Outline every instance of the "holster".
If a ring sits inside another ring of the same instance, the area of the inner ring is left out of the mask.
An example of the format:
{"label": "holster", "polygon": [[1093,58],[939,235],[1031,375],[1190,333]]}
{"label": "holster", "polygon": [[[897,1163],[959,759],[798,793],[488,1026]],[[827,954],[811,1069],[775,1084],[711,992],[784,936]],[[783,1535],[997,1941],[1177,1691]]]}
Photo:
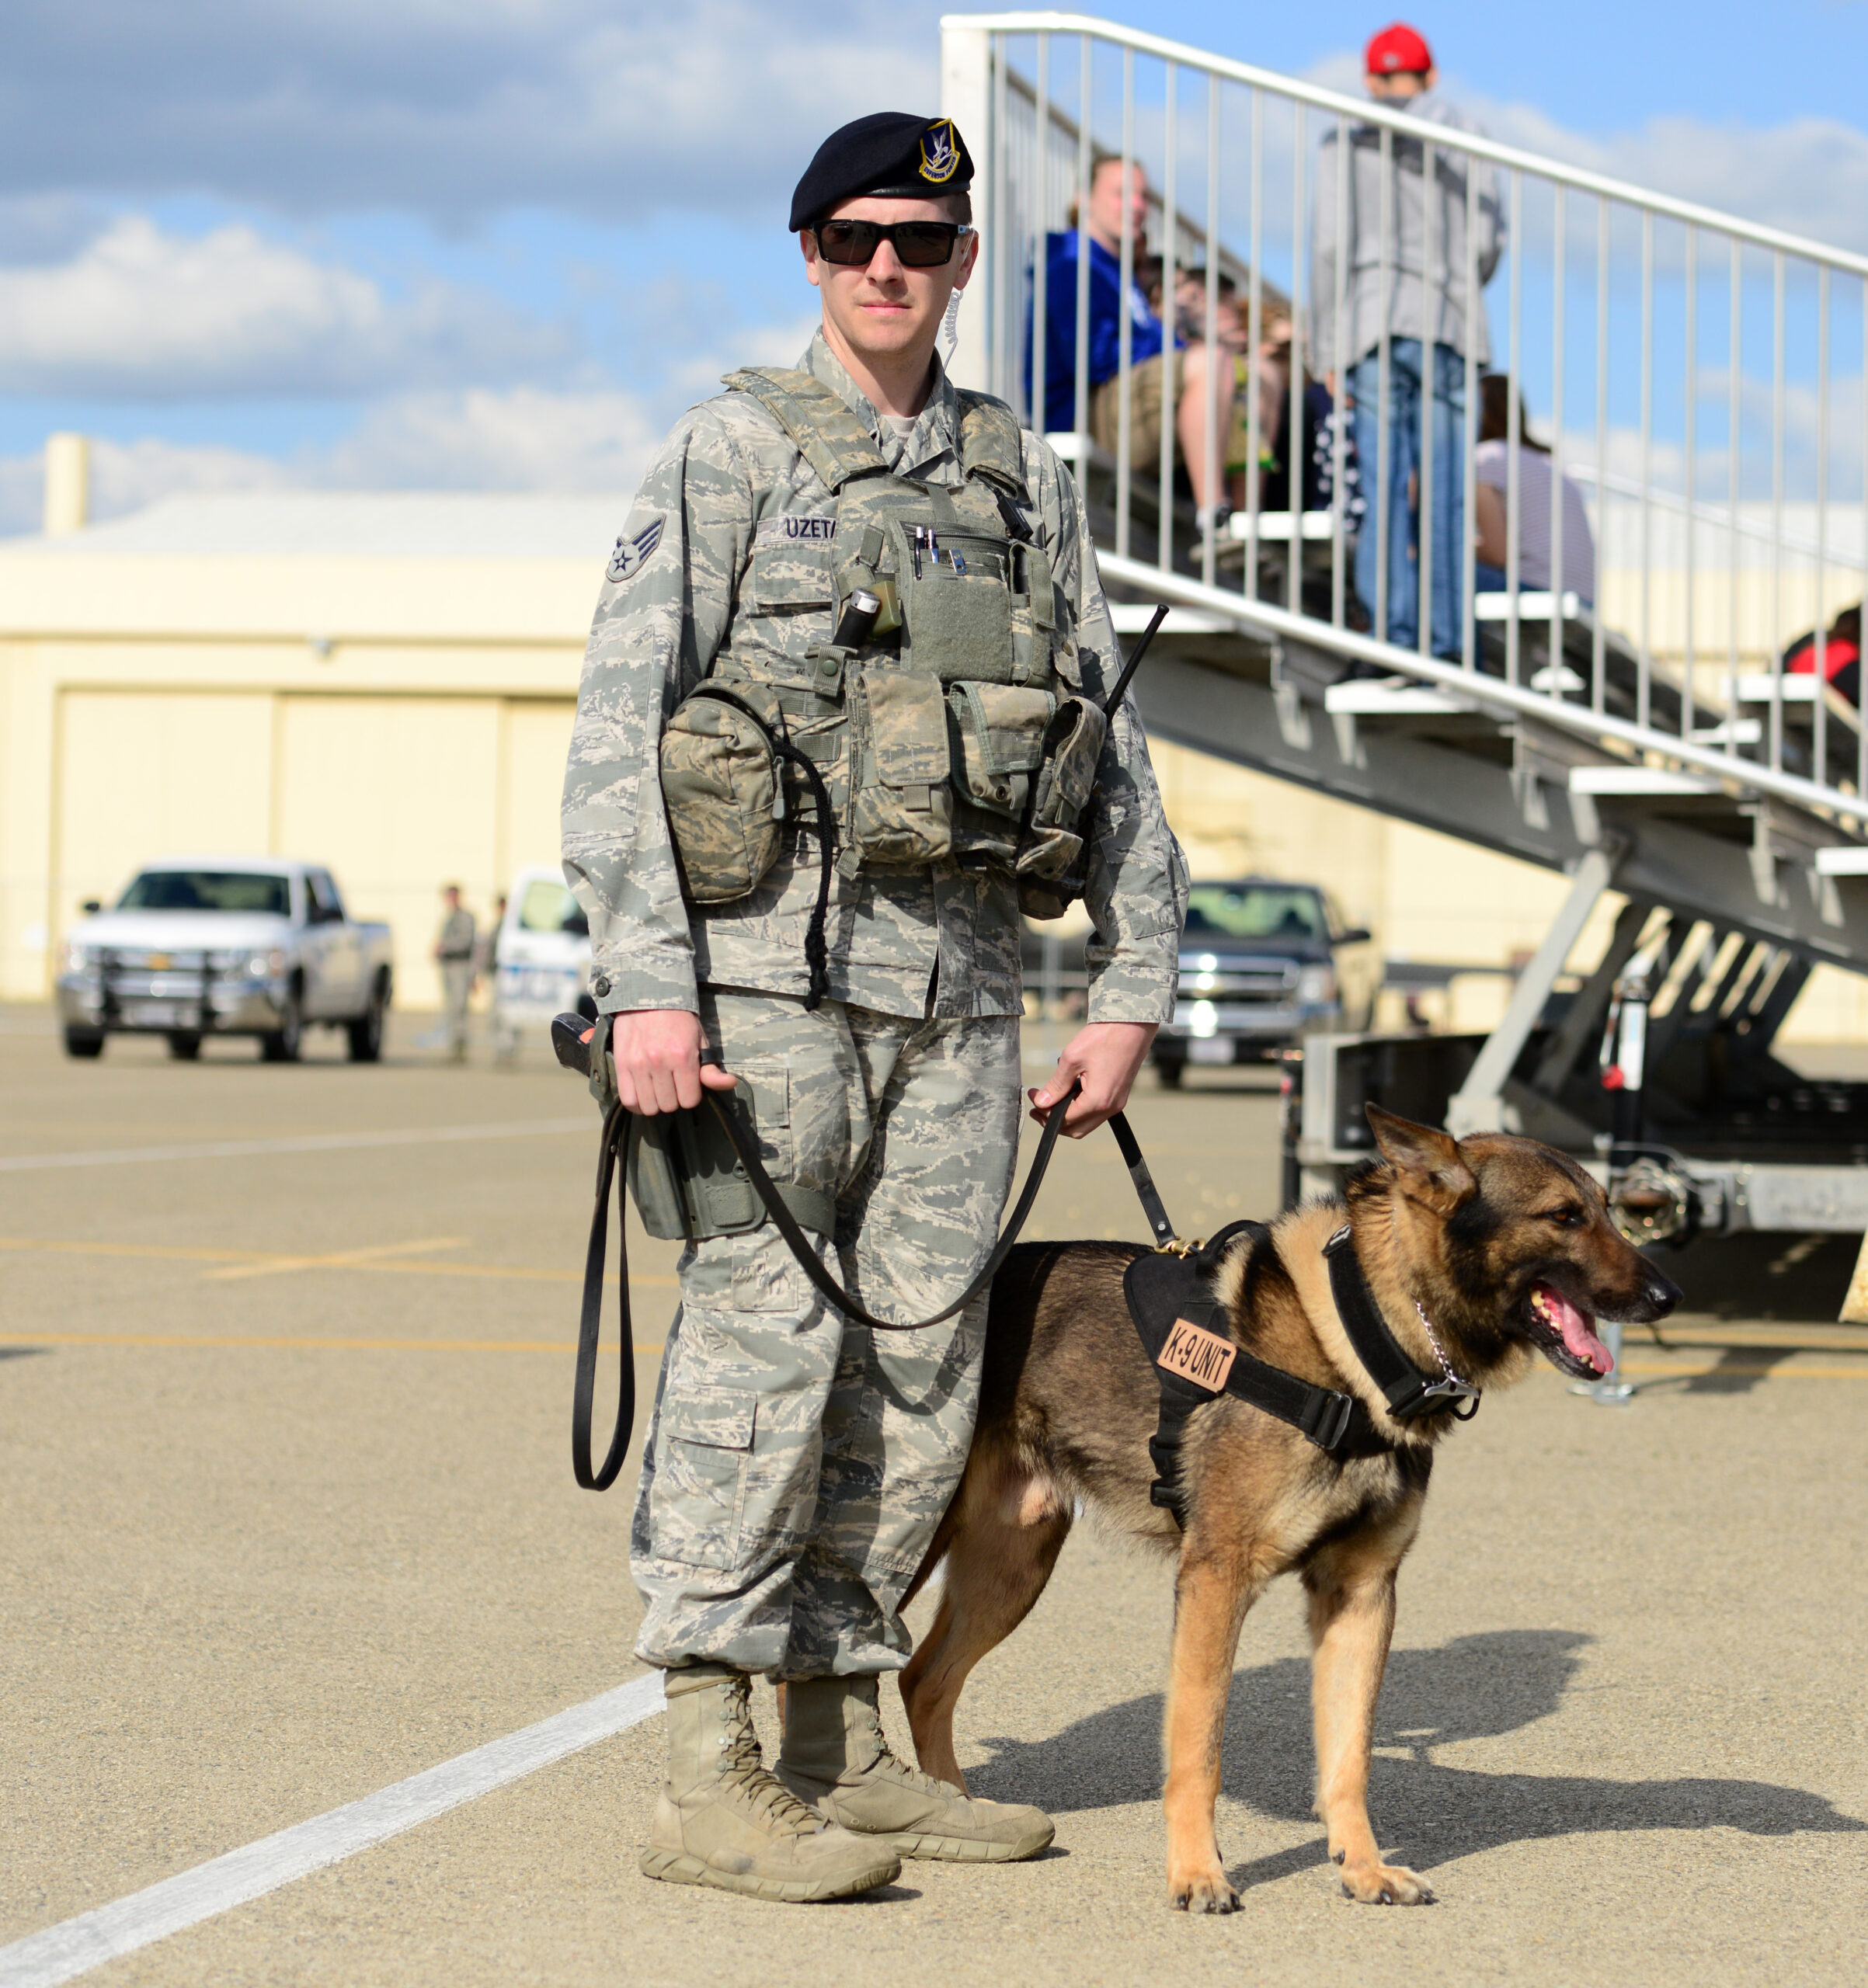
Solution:
{"label": "holster", "polygon": [[[697,1108],[649,1116],[631,1114],[625,1160],[627,1182],[646,1232],[659,1239],[692,1242],[757,1229],[770,1218],[713,1110],[704,1103]],[[832,1197],[820,1190],[774,1182],[779,1196],[801,1227],[827,1236],[834,1232],[835,1211]],[[600,1103],[616,1098],[617,1086],[613,1055],[605,1048],[602,1079],[593,1076],[590,1086]],[[742,1081],[729,1098],[727,1108],[748,1110],[757,1120],[750,1085]]]}

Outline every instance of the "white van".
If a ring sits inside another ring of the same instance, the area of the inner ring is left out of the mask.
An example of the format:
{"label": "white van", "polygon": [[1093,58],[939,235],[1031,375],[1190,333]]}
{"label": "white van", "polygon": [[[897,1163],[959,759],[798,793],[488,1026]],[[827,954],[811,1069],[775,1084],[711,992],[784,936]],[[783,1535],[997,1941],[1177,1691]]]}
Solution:
{"label": "white van", "polygon": [[514,1059],[523,1041],[544,1048],[551,1020],[556,1013],[576,1011],[586,994],[591,949],[586,916],[557,869],[541,867],[521,869],[510,888],[504,919],[495,934],[492,965],[492,1027],[495,1056],[502,1062]]}

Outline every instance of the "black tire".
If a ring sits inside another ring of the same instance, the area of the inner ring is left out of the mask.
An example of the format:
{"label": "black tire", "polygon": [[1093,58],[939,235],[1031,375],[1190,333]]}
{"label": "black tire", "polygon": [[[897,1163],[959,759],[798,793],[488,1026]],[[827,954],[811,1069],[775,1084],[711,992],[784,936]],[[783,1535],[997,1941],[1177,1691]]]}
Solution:
{"label": "black tire", "polygon": [[92,1060],[102,1056],[106,1036],[103,1031],[67,1025],[63,1030],[64,1045],[67,1056],[83,1060]]}
{"label": "black tire", "polygon": [[1163,1088],[1173,1090],[1181,1088],[1185,1067],[1185,1058],[1179,1057],[1162,1057],[1157,1058],[1155,1065],[1159,1083]]}
{"label": "black tire", "polygon": [[202,1039],[199,1034],[190,1032],[175,1032],[167,1037],[169,1055],[175,1060],[192,1062],[198,1060],[200,1054]]}
{"label": "black tire", "polygon": [[364,1013],[346,1024],[349,1060],[353,1062],[374,1063],[381,1060],[383,1044],[385,1010],[388,1004],[388,988],[380,978]]}
{"label": "black tire", "polygon": [[270,1062],[297,1062],[300,1058],[303,1044],[302,994],[295,985],[287,996],[279,1029],[261,1036],[262,1060]]}

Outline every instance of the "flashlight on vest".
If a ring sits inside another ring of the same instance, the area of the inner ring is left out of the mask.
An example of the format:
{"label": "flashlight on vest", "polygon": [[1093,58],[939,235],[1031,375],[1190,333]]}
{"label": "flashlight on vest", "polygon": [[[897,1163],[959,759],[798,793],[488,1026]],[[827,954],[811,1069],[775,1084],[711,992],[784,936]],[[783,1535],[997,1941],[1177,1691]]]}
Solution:
{"label": "flashlight on vest", "polygon": [[854,651],[861,648],[871,636],[882,606],[878,595],[860,588],[852,593],[844,606],[833,638],[833,646]]}

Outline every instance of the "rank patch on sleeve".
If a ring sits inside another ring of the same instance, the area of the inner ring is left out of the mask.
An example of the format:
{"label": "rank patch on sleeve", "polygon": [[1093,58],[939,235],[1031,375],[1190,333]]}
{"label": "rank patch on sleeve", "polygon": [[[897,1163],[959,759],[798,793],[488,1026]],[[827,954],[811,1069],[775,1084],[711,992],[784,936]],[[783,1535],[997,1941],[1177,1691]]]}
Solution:
{"label": "rank patch on sleeve", "polygon": [[665,517],[658,514],[649,524],[632,537],[619,537],[607,568],[607,576],[611,582],[620,583],[633,577],[655,553],[663,537]]}

